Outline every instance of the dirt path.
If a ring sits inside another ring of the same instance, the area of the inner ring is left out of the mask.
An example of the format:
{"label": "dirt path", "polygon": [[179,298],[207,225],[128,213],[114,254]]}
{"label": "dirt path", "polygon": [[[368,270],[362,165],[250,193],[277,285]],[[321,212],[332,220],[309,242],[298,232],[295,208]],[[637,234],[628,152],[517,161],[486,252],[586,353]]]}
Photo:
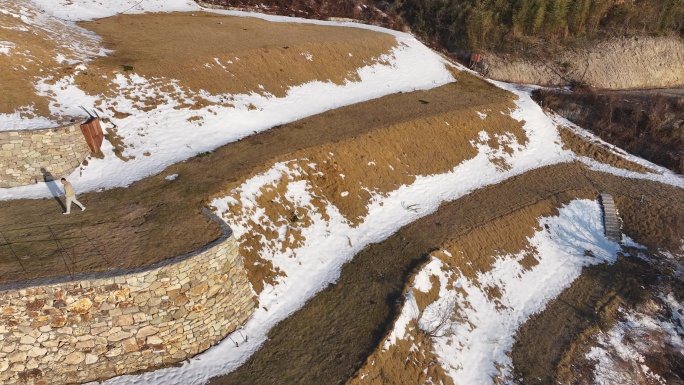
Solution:
{"label": "dirt path", "polygon": [[[676,244],[684,235],[684,190],[674,188],[651,182],[619,178],[611,175],[586,171],[580,164],[562,164],[532,171],[494,186],[484,188],[458,200],[444,205],[435,213],[406,226],[385,241],[369,246],[343,267],[339,280],[308,301],[305,306],[271,330],[268,341],[247,363],[231,374],[211,380],[211,384],[332,384],[343,383],[355,373],[378,344],[396,315],[397,303],[407,277],[431,252],[447,241],[456,242],[477,228],[531,206],[538,206],[548,214],[549,210],[576,198],[595,198],[600,190],[609,191],[615,196],[625,223],[625,231],[638,241],[647,244]],[[672,233],[659,236],[654,228],[671,228]],[[640,203],[641,194],[645,194],[644,202]]]}
{"label": "dirt path", "polygon": [[[147,265],[194,250],[219,236],[219,228],[199,212],[199,208],[209,196],[221,191],[223,187],[280,156],[305,148],[334,142],[393,124],[440,114],[452,110],[489,103],[488,98],[476,87],[469,87],[467,79],[458,84],[452,84],[428,91],[398,94],[342,108],[285,125],[225,146],[213,152],[168,167],[164,172],[124,188],[79,195],[79,200],[89,208],[83,213],[75,209],[70,216],[61,216],[61,206],[53,199],[2,201],[0,207],[0,283],[40,278]],[[180,174],[175,181],[164,180],[168,174]]]}

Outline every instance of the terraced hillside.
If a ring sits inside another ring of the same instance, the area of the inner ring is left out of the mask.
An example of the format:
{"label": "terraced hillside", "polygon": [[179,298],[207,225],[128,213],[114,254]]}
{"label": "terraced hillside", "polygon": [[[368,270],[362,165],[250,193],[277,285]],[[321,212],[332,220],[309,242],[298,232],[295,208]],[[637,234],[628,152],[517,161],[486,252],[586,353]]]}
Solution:
{"label": "terraced hillside", "polygon": [[[19,91],[27,97],[6,99],[3,118],[20,124],[67,121],[78,116],[72,102],[101,111],[107,132],[102,158],[92,157],[68,178],[84,187],[78,197],[89,209],[63,217],[47,182],[0,192],[0,282],[25,285],[27,280],[148,265],[199,248],[219,236],[220,228],[200,214],[200,206],[210,207],[232,227],[259,305],[249,321],[218,345],[181,366],[106,381],[110,384],[373,383],[585,383],[617,377],[622,383],[681,382],[683,374],[682,267],[684,232],[684,182],[681,177],[607,144],[535,105],[526,87],[488,82],[434,55],[407,36],[339,26],[272,22],[192,9],[188,12],[124,14],[77,24],[55,21],[108,54],[46,64],[52,77],[26,66],[24,77],[40,79]],[[612,193],[622,221],[623,244],[604,238],[598,194]],[[42,36],[25,13],[30,4],[19,2],[5,20]],[[50,34],[26,50],[66,52],[64,47],[46,47]],[[63,7],[87,7],[86,0],[65,3]],[[1,55],[6,60],[26,60],[23,56]]]}

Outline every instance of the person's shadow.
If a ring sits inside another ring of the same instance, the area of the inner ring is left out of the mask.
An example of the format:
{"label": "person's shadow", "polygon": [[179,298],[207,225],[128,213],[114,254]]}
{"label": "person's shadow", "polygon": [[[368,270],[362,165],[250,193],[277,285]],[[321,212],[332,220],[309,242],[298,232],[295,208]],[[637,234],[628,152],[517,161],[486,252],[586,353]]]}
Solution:
{"label": "person's shadow", "polygon": [[62,212],[66,212],[66,207],[64,203],[60,198],[62,191],[56,183],[52,174],[44,168],[41,168],[40,171],[42,172],[44,181],[54,198],[62,208]]}

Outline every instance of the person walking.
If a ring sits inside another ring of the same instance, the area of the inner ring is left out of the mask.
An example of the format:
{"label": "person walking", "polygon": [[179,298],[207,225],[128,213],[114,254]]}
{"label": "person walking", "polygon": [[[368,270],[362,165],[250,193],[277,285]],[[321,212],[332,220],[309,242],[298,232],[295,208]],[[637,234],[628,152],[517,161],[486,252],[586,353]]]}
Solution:
{"label": "person walking", "polygon": [[66,212],[62,213],[65,215],[70,214],[70,208],[72,202],[79,206],[83,212],[87,208],[76,199],[75,192],[71,183],[66,180],[65,178],[61,178],[61,182],[64,187],[64,191],[66,199]]}

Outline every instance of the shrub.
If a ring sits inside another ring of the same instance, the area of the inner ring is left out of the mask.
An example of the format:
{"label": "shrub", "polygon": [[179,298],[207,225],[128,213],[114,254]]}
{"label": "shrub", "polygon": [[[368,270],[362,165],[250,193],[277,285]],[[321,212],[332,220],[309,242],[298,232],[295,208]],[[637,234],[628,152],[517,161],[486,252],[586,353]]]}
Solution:
{"label": "shrub", "polygon": [[[580,126],[590,130],[603,139],[628,151],[681,174],[684,173],[684,133],[684,105],[679,98],[648,94],[612,92],[598,93],[587,87],[579,87],[571,93],[542,89],[533,92],[533,98],[542,105],[552,109]],[[583,113],[576,113],[575,108],[581,109]]]}

